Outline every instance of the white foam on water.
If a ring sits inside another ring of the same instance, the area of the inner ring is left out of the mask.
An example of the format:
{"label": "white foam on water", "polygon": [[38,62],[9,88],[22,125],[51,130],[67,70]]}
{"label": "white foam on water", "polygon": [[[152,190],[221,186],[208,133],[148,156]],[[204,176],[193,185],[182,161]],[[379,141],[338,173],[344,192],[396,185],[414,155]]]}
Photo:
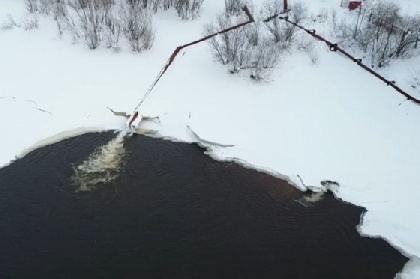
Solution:
{"label": "white foam on water", "polygon": [[326,192],[315,192],[311,194],[312,195],[304,198],[306,202],[313,203],[315,203],[323,199],[324,193]]}
{"label": "white foam on water", "polygon": [[108,183],[118,177],[121,169],[126,152],[125,152],[124,144],[125,132],[120,133],[113,139],[106,144],[98,148],[84,161],[78,166],[74,168],[75,172],[72,178],[75,183],[79,188],[75,191],[90,191],[98,187],[98,185]]}

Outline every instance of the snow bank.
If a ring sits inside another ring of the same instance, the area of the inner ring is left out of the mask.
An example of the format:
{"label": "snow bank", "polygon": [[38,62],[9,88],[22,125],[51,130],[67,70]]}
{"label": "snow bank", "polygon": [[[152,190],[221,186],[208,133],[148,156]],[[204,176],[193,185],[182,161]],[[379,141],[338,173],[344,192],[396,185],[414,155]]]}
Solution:
{"label": "snow bank", "polygon": [[[213,62],[207,44],[201,44],[188,49],[179,56],[141,108],[141,115],[160,115],[161,124],[147,123],[145,128],[156,128],[162,136],[185,141],[193,140],[187,129],[188,124],[202,139],[235,146],[213,148],[211,155],[222,160],[235,160],[290,180],[303,189],[297,176],[301,176],[307,186],[320,186],[320,181],[328,179],[338,181],[341,185],[336,194],[342,199],[367,208],[367,212],[359,228],[360,234],[384,238],[413,259],[404,271],[403,279],[420,276],[419,260],[414,257],[420,257],[420,220],[412,215],[419,210],[420,151],[418,147],[420,140],[420,107],[408,102],[390,88],[338,54],[329,52],[323,44],[318,45],[318,61],[314,66],[306,53],[295,52],[284,58],[270,83],[254,84],[247,77],[229,75],[226,69]],[[151,51],[138,55],[127,52],[115,54],[103,49],[89,51],[82,45],[72,45],[65,39],[58,39],[51,19],[41,18],[40,29],[26,32],[19,29],[0,32],[0,124],[2,128],[0,165],[6,164],[27,148],[60,133],[86,127],[97,129],[119,129],[127,120],[113,115],[106,107],[130,113],[142,96],[176,46],[200,37],[202,24],[221,10],[222,1],[204,1],[202,18],[194,22],[184,22],[158,15],[155,46]],[[22,15],[24,7],[21,1],[3,0],[0,4],[0,23],[10,10]],[[390,68],[385,73],[391,77],[399,74]],[[319,1],[330,8],[333,1]],[[404,82],[401,75],[398,81]]]}

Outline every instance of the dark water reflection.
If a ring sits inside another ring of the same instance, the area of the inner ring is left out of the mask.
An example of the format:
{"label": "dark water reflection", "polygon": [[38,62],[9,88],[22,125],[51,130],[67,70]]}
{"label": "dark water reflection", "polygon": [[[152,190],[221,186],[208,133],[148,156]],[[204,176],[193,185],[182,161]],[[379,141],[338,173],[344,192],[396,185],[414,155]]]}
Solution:
{"label": "dark water reflection", "polygon": [[124,171],[118,179],[91,193],[74,193],[75,186],[71,184],[72,164],[77,165],[87,158],[94,148],[109,141],[115,135],[111,133],[92,133],[63,141],[35,151],[0,171],[0,278],[305,278],[393,278],[408,260],[382,240],[360,237],[355,229],[363,209],[339,201],[328,195],[313,207],[304,207],[295,200],[302,198],[301,193],[286,183],[267,175],[241,167],[233,163],[217,162],[204,155],[200,149],[190,145],[138,136],[126,139],[127,156]]}

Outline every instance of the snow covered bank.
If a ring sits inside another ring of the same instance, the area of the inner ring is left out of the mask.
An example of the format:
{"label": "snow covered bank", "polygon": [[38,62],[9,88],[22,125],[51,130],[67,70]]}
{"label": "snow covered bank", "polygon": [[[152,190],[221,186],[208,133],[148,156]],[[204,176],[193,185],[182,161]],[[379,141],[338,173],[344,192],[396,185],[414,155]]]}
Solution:
{"label": "snow covered bank", "polygon": [[[323,44],[318,43],[318,62],[314,64],[306,53],[294,52],[284,58],[270,83],[254,84],[247,77],[230,75],[225,68],[213,62],[207,44],[201,44],[188,49],[179,56],[141,108],[143,115],[160,115],[161,124],[149,124],[164,136],[186,141],[192,141],[186,125],[190,125],[203,139],[235,146],[214,148],[212,155],[221,159],[237,158],[248,164],[285,176],[298,183],[297,175],[301,176],[307,185],[320,185],[320,181],[328,179],[338,181],[341,186],[336,194],[342,199],[367,208],[367,212],[359,229],[362,234],[383,237],[409,255],[420,257],[420,219],[413,216],[419,209],[417,198],[420,192],[417,186],[420,180],[420,130],[420,107],[408,102],[390,88],[341,56],[329,52]],[[158,14],[155,46],[150,51],[137,55],[126,52],[115,54],[103,49],[89,51],[82,45],[71,45],[69,41],[57,38],[54,25],[50,19],[40,17],[40,29],[26,32],[20,29],[0,31],[0,125],[2,129],[0,165],[6,164],[24,150],[40,141],[65,131],[85,127],[95,127],[99,129],[118,129],[125,123],[125,119],[114,116],[106,107],[130,113],[176,46],[200,37],[202,25],[222,9],[223,1],[204,1],[202,16],[198,21],[186,22]],[[0,23],[10,10],[16,19],[24,14],[24,5],[19,1],[5,0],[0,3]],[[413,260],[410,265],[410,279],[420,275],[418,260]],[[386,74],[391,78],[395,72],[390,67]]]}

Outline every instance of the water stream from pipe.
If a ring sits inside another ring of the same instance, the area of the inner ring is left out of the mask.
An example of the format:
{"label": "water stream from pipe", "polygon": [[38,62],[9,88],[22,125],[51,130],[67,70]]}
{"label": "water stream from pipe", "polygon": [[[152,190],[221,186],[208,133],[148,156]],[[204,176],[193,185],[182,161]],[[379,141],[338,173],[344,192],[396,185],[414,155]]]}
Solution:
{"label": "water stream from pipe", "polygon": [[118,177],[124,162],[126,151],[124,147],[124,141],[127,131],[123,130],[114,138],[104,145],[98,148],[85,160],[81,164],[74,168],[74,174],[72,178],[73,182],[79,187],[76,191],[91,191],[104,184],[114,180]]}

